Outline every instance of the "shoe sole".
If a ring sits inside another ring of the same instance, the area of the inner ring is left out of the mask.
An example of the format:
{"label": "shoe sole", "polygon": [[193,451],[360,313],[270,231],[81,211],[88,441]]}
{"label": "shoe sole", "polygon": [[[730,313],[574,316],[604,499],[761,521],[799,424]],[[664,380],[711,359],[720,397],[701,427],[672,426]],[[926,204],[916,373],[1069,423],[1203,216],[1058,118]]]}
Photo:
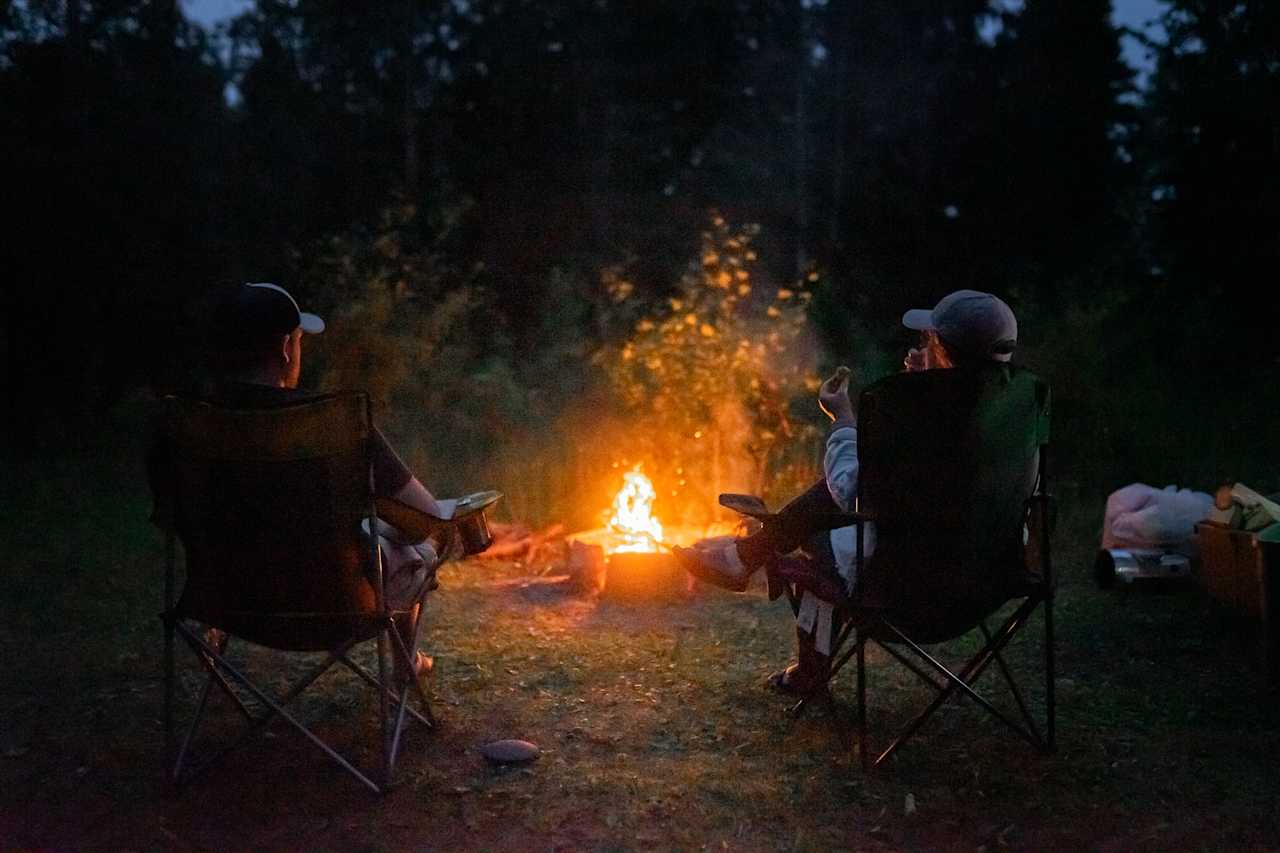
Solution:
{"label": "shoe sole", "polygon": [[706,566],[695,557],[687,557],[682,553],[677,552],[676,556],[681,566],[691,575],[709,584],[734,592],[742,592],[746,590],[748,585],[746,577],[740,580],[723,574]]}

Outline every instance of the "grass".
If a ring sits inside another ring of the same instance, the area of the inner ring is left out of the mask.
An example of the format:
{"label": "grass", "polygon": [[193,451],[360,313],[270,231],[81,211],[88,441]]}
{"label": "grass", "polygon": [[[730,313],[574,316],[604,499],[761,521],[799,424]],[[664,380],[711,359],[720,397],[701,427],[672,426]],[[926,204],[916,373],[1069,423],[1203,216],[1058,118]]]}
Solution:
{"label": "grass", "polygon": [[[519,565],[470,562],[446,569],[424,645],[438,658],[432,688],[442,727],[408,737],[403,786],[385,798],[374,798],[282,726],[174,797],[161,784],[159,628],[160,541],[146,523],[147,502],[133,455],[88,454],[80,464],[43,460],[17,464],[3,496],[5,589],[0,645],[6,664],[0,700],[0,847],[596,850],[663,849],[821,850],[832,849],[1277,849],[1280,845],[1280,710],[1231,638],[1230,621],[1189,590],[1121,597],[1095,589],[1089,578],[1100,501],[1065,508],[1056,546],[1059,570],[1059,752],[1041,757],[967,704],[950,704],[886,767],[870,775],[861,771],[851,742],[849,677],[837,684],[838,705],[792,719],[783,700],[762,688],[764,675],[788,661],[793,634],[787,609],[760,596],[707,593],[687,602],[630,607],[571,596]],[[374,706],[351,677],[334,676],[301,707],[324,731],[368,760],[374,739]],[[871,656],[871,731],[883,739],[927,695],[881,653]],[[475,752],[479,743],[517,736],[539,743],[543,757],[526,767],[492,768]],[[1010,664],[1034,683],[1040,622],[1011,651]],[[210,737],[233,731],[236,719],[224,703],[214,708]],[[260,672],[279,657],[247,648],[240,659]],[[941,651],[955,660],[972,642],[959,641]],[[187,669],[183,693],[192,694],[199,679]]]}

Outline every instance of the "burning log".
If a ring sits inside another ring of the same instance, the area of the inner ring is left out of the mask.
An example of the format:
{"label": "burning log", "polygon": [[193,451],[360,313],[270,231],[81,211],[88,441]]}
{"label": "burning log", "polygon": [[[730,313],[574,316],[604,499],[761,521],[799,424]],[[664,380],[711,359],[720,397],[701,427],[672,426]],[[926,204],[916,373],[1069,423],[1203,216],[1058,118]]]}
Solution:
{"label": "burning log", "polygon": [[724,524],[693,528],[665,528],[653,513],[652,506],[656,496],[652,483],[637,469],[624,473],[624,484],[615,497],[609,522],[607,527],[571,534],[569,550],[569,573],[585,592],[599,591],[606,600],[632,602],[656,602],[683,598],[694,589],[692,582],[669,550],[672,544],[688,544],[706,536],[728,532],[733,526]]}
{"label": "burning log", "polygon": [[690,591],[687,576],[671,553],[659,551],[644,552],[636,551],[616,551],[608,556],[603,596],[607,600],[632,602],[641,601],[663,601],[682,597]]}
{"label": "burning log", "polygon": [[601,593],[605,587],[606,577],[606,566],[604,550],[602,546],[579,541],[570,541],[566,566],[570,581],[577,591],[590,595]]}
{"label": "burning log", "polygon": [[564,537],[563,525],[555,524],[541,531],[533,531],[523,525],[490,523],[490,529],[494,540],[486,550],[475,556],[480,559],[524,560],[528,562],[535,561],[539,553],[549,544]]}

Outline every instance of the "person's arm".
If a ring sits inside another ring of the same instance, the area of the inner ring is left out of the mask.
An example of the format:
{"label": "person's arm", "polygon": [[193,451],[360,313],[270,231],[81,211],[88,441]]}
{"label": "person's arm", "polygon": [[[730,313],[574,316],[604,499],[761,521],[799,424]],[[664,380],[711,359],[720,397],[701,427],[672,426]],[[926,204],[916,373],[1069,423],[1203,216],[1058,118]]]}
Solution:
{"label": "person's arm", "polygon": [[447,518],[451,516],[451,511],[447,512],[441,502],[434,497],[416,477],[412,476],[392,497],[399,502],[437,518]]}
{"label": "person's arm", "polygon": [[824,458],[824,472],[828,488],[834,501],[846,512],[853,510],[856,502],[859,468],[857,449],[857,427],[851,423],[837,424],[828,438]]}
{"label": "person's arm", "polygon": [[373,458],[375,490],[378,496],[387,497],[435,518],[448,519],[453,515],[455,501],[437,499],[429,491],[409,470],[380,431],[375,428],[373,438],[374,443]]}
{"label": "person's arm", "polygon": [[822,409],[834,422],[832,432],[828,438],[826,452],[824,456],[824,472],[828,488],[834,501],[845,511],[852,511],[856,501],[858,469],[856,421],[848,389],[851,372],[847,367],[841,367],[819,388],[819,403]]}
{"label": "person's arm", "polygon": [[[427,565],[437,565],[445,560],[461,555],[462,543],[452,525],[440,525],[437,520],[447,520],[453,517],[457,501],[453,499],[438,499],[412,474],[380,431],[375,428],[373,458],[375,493],[380,497],[389,498],[415,512],[394,512],[392,507],[385,506],[379,511],[389,517],[382,519],[396,526],[402,535],[410,539],[420,539],[414,544]],[[418,512],[430,518],[414,517]]]}

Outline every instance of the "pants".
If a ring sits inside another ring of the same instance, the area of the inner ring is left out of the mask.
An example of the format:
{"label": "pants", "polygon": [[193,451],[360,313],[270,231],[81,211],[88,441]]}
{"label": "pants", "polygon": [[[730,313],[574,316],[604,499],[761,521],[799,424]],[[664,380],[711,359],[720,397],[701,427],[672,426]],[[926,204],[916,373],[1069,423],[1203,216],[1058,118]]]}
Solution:
{"label": "pants", "polygon": [[[772,557],[802,550],[816,570],[838,579],[838,570],[828,530],[814,528],[813,516],[840,512],[823,478],[788,503],[769,520],[761,530],[738,542],[739,557],[751,568],[759,568]],[[840,626],[833,622],[830,635],[822,642],[818,642],[816,626],[811,632],[797,626],[797,669],[787,678],[796,680],[797,686],[826,678],[831,662],[829,656],[819,651],[818,647],[829,648]]]}
{"label": "pants", "polygon": [[787,554],[801,547],[820,569],[836,575],[837,569],[828,529],[815,529],[813,519],[814,515],[827,515],[841,511],[830,494],[826,481],[822,479],[785,505],[758,531],[738,543],[738,555],[749,568],[757,569],[773,556]]}

